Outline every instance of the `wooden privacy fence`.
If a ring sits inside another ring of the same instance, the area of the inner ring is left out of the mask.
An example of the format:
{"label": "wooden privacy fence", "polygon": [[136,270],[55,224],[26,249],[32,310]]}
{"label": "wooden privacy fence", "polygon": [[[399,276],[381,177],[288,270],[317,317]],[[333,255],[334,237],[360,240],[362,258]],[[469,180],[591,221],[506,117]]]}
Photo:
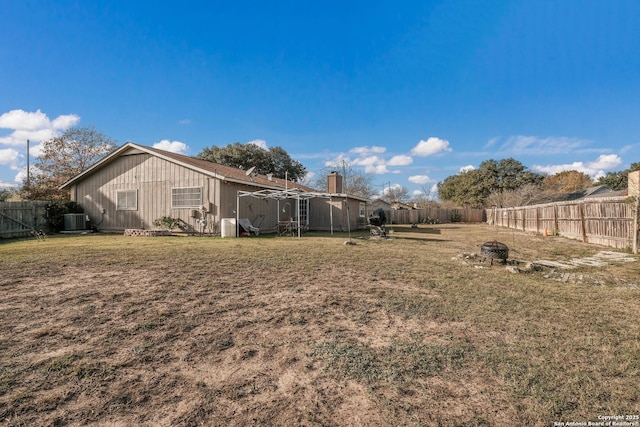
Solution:
{"label": "wooden privacy fence", "polygon": [[552,235],[558,235],[569,238],[580,240],[586,243],[598,244],[619,249],[629,249],[638,252],[638,206],[637,197],[622,197],[598,198],[521,207],[488,209],[486,212],[487,222],[500,226]]}
{"label": "wooden privacy fence", "polygon": [[23,201],[21,202],[0,202],[0,238],[5,238],[22,237],[31,235],[32,230],[41,230],[46,228],[45,211],[46,201]]}
{"label": "wooden privacy fence", "polygon": [[426,209],[398,210],[385,211],[394,224],[440,223],[461,222],[471,223],[475,222],[480,223],[485,221],[485,209],[460,208],[456,209],[442,208],[430,208]]}

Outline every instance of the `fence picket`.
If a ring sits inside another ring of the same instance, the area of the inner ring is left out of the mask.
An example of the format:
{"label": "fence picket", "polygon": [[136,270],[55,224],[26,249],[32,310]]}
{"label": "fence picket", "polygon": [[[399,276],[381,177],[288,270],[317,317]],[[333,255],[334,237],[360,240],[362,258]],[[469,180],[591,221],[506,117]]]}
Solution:
{"label": "fence picket", "polygon": [[0,202],[0,238],[8,238],[29,236],[32,230],[38,230],[46,228],[45,211],[46,201],[23,201],[19,202]]}
{"label": "fence picket", "polygon": [[612,197],[534,205],[514,208],[496,208],[487,210],[486,217],[490,218],[489,223],[508,228],[515,228],[527,231],[548,233],[578,240],[588,243],[598,244],[619,249],[629,249],[637,253],[637,209],[635,205],[635,200],[624,196]]}

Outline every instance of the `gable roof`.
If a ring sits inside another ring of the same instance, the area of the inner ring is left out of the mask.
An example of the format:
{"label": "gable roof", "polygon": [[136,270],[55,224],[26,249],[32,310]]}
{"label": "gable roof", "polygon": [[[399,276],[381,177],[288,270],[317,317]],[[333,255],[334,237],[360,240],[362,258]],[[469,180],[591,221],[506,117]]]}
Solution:
{"label": "gable roof", "polygon": [[617,191],[612,190],[611,188],[605,185],[597,185],[599,186],[588,187],[590,188],[581,189],[568,193],[559,196],[557,201],[570,201],[588,198],[609,197],[613,197],[617,196],[624,195],[625,190]]}
{"label": "gable roof", "polygon": [[384,206],[388,209],[391,209],[392,207],[391,203],[381,198],[377,198],[370,201],[370,205],[373,206],[381,207]]}
{"label": "gable roof", "polygon": [[224,181],[240,183],[256,187],[277,189],[294,188],[304,191],[316,191],[311,188],[293,181],[272,177],[271,179],[265,175],[255,174],[247,175],[246,171],[239,169],[184,155],[128,142],[123,145],[84,171],[62,185],[59,189],[64,189],[86,178],[122,156],[145,153],[184,167]]}

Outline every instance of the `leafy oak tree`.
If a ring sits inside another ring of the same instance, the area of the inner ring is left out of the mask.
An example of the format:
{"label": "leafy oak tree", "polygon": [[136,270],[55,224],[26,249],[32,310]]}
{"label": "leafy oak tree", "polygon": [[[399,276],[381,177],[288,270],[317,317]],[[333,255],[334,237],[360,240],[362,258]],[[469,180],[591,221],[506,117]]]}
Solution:
{"label": "leafy oak tree", "polygon": [[630,168],[622,171],[616,172],[609,172],[604,176],[599,178],[598,183],[600,185],[606,185],[615,190],[620,190],[628,187],[628,174],[635,171],[640,170],[640,162],[635,162],[630,164]]}
{"label": "leafy oak tree", "polygon": [[68,192],[59,190],[59,186],[87,169],[96,162],[114,150],[117,146],[115,141],[93,127],[70,128],[61,135],[41,143],[41,153],[34,165],[32,177],[23,187],[21,191],[21,198],[35,200],[67,200],[69,196]]}
{"label": "leafy oak tree", "polygon": [[196,157],[205,160],[220,164],[245,170],[254,167],[255,172],[261,174],[273,174],[274,177],[283,178],[286,176],[290,179],[299,181],[304,178],[307,172],[305,167],[299,162],[291,158],[287,152],[281,147],[271,147],[266,150],[252,143],[244,144],[237,142],[223,147],[213,146],[202,150]]}
{"label": "leafy oak tree", "polygon": [[489,194],[496,193],[512,192],[527,185],[536,185],[542,181],[543,176],[529,170],[520,162],[512,158],[496,161],[492,159],[482,162],[477,169],[463,172],[447,178],[442,182],[438,184],[438,191],[440,199],[460,206],[481,208],[487,206]]}
{"label": "leafy oak tree", "polygon": [[468,170],[452,176],[447,177],[445,180],[438,184],[438,192],[440,199],[444,202],[450,202],[446,205],[469,207],[483,207],[487,198],[491,192],[493,187],[492,180],[482,171],[478,169]]}

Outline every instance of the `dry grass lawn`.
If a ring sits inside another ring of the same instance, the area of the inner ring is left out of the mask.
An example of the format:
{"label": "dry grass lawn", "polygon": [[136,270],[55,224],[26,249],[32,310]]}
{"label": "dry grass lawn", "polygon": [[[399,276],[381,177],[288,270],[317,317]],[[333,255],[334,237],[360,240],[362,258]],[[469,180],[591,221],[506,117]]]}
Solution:
{"label": "dry grass lawn", "polygon": [[345,245],[348,236],[308,235],[300,239],[268,236],[234,239],[183,237],[140,238],[109,235],[61,236],[44,240],[0,241],[0,424],[10,426],[191,426],[298,425],[551,426],[555,423],[598,421],[599,416],[640,415],[640,262],[609,261],[603,266],[583,265],[567,271],[550,267],[517,273],[463,254],[479,254],[478,244],[495,239],[510,247],[510,257],[523,269],[526,262],[544,259],[564,262],[593,255],[608,248],[481,225],[446,224],[395,228],[391,240],[369,239],[367,234],[352,234],[354,245]]}

